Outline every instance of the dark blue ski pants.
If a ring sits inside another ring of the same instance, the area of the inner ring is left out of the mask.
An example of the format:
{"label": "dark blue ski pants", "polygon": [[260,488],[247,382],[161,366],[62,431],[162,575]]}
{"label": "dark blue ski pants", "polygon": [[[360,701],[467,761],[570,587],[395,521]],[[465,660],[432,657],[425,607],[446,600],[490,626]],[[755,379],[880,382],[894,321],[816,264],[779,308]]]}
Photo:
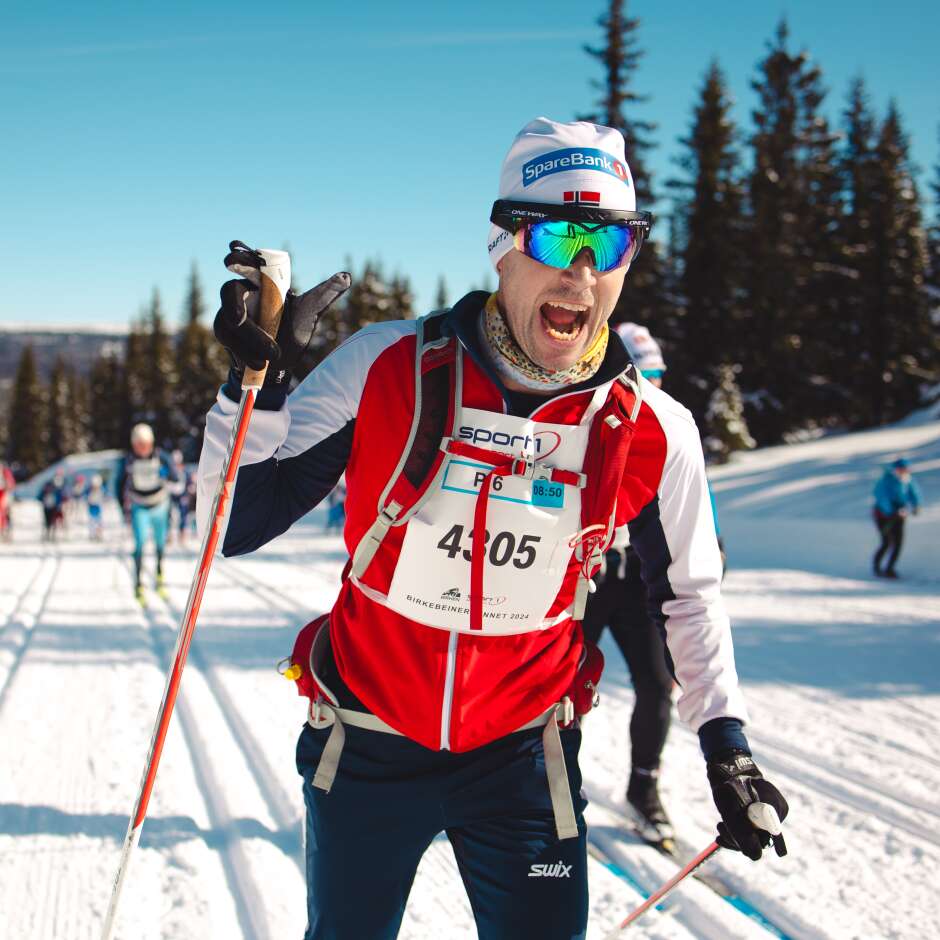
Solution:
{"label": "dark blue ski pants", "polygon": [[575,729],[560,732],[579,829],[579,837],[558,841],[545,770],[540,729],[518,732],[467,753],[432,751],[406,738],[346,726],[346,741],[333,787],[327,794],[310,783],[330,730],[305,727],[297,745],[297,766],[305,781],[308,920],[305,940],[392,940],[397,936],[418,863],[434,838],[443,831],[451,842],[481,940],[584,940],[588,910],[586,843],[578,752],[582,735]]}

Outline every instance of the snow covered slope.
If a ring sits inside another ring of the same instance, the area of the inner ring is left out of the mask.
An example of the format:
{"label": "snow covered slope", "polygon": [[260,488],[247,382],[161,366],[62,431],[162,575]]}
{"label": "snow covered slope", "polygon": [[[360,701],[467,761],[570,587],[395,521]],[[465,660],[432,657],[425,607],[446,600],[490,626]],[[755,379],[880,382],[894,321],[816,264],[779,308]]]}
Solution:
{"label": "snow covered slope", "polygon": [[[695,881],[625,935],[655,938],[928,938],[940,936],[940,729],[940,427],[931,421],[756,452],[712,474],[731,566],[724,586],[735,629],[738,665],[752,711],[751,739],[757,762],[790,798],[789,857],[754,863],[722,851],[709,866],[767,919],[761,924]],[[145,612],[132,600],[127,540],[111,507],[105,542],[87,542],[79,519],[59,545],[41,544],[38,505],[16,504],[14,542],[0,547],[0,936],[20,940],[97,938],[194,565],[195,546],[172,548],[168,559],[169,603],[154,598]],[[218,562],[212,575],[142,839],[125,888],[116,936],[130,940],[272,940],[302,936],[305,910],[299,819],[303,807],[292,755],[304,705],[273,667],[291,648],[295,627],[330,604],[345,555],[339,538],[321,534],[321,512],[251,558]],[[591,940],[602,938],[649,891],[674,873],[672,864],[620,832],[632,691],[618,652],[609,644],[601,707],[586,723],[583,763],[595,855],[591,859]],[[881,466],[901,452],[911,459],[928,506],[909,524],[899,583],[877,581],[868,574],[875,533],[868,517],[869,493]],[[441,838],[421,862],[401,938],[473,938],[473,922],[448,844]],[[694,735],[675,724],[665,753],[663,799],[683,835],[697,846],[710,842],[716,817]]]}

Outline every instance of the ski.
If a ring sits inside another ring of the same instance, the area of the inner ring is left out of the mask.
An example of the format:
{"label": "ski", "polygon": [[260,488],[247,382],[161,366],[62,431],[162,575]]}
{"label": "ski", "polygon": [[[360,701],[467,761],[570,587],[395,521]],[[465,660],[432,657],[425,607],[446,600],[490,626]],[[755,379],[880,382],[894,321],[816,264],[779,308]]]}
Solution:
{"label": "ski", "polygon": [[[693,845],[677,836],[667,840],[650,840],[643,837],[627,813],[609,802],[588,793],[589,799],[620,823],[620,836],[625,840],[648,847],[669,859],[679,869],[683,868],[700,853]],[[792,936],[775,923],[754,905],[743,897],[731,884],[709,870],[700,868],[691,873],[690,877],[703,885],[747,917],[760,925],[772,936],[786,940],[793,940]],[[634,887],[638,886],[635,878],[624,879]],[[645,898],[649,894],[641,890]]]}

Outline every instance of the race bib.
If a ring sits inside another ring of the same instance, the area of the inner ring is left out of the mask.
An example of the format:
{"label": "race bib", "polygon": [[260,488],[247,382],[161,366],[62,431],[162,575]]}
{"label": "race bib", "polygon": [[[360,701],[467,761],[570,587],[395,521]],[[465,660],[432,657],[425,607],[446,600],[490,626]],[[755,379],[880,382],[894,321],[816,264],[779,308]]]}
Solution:
{"label": "race bib", "polygon": [[131,483],[134,490],[143,493],[151,492],[161,487],[160,464],[159,459],[155,457],[148,459],[135,459],[131,466]]}
{"label": "race bib", "polygon": [[[542,479],[508,476],[492,478],[487,503],[486,530],[483,539],[484,564],[482,608],[483,634],[516,634],[553,626],[545,617],[558,594],[572,555],[571,541],[580,529],[581,497],[579,488]],[[470,578],[475,508],[479,491],[492,466],[466,457],[449,455],[445,460],[439,488],[410,520],[386,603],[403,616],[434,627],[476,633],[470,629]],[[454,437],[485,449],[520,457],[547,467],[581,472],[589,430],[588,424],[574,426],[549,424],[475,409],[464,409]]]}

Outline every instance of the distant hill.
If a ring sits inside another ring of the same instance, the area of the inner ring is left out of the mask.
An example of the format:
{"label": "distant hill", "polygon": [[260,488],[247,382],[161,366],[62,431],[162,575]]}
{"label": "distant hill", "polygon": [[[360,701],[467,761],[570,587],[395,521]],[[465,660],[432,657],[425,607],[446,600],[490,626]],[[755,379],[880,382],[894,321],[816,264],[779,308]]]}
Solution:
{"label": "distant hill", "polygon": [[40,376],[47,382],[56,356],[62,354],[77,372],[87,376],[96,357],[101,353],[112,349],[123,355],[128,329],[117,326],[67,326],[53,327],[31,326],[27,324],[0,325],[0,421],[6,421],[10,395],[17,367],[23,348],[32,344]]}

